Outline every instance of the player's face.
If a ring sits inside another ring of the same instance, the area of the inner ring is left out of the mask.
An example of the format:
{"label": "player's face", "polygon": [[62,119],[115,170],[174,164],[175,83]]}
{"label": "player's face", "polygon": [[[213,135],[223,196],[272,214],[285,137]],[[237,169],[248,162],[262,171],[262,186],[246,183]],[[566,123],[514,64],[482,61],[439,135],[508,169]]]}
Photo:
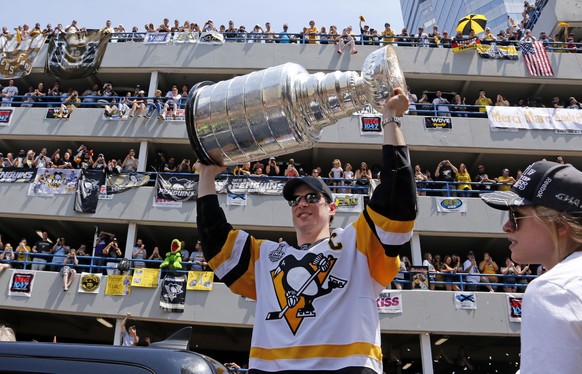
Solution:
{"label": "player's face", "polygon": [[[335,203],[327,204],[323,196],[322,195],[317,203],[308,203],[304,197],[302,197],[300,201],[296,206],[292,207],[292,217],[294,226],[297,231],[306,232],[319,232],[325,228],[329,227],[330,216],[335,214]],[[312,188],[307,185],[303,184],[295,188],[294,197],[299,195],[304,196],[309,193],[317,193]]]}
{"label": "player's face", "polygon": [[511,218],[504,224],[503,229],[508,235],[508,239],[510,243],[509,248],[512,252],[511,257],[514,262],[519,263],[536,263],[547,264],[552,262],[552,257],[555,253],[550,228],[547,223],[536,217],[532,207],[521,207],[519,208],[512,208],[517,224],[517,230],[515,224]]}

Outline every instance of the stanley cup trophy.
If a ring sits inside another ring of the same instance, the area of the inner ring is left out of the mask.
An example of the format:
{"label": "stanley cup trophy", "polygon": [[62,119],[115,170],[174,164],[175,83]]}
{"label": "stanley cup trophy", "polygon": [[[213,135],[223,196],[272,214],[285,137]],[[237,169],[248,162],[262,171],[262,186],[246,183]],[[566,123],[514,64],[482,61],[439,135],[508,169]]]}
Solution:
{"label": "stanley cup trophy", "polygon": [[406,83],[393,47],[386,46],[367,56],[363,65],[361,77],[357,72],[309,73],[298,64],[288,63],[216,83],[202,82],[191,89],[186,107],[186,123],[190,142],[200,161],[205,164],[234,165],[295,152],[313,147],[319,139],[323,128],[362,109],[368,103],[377,110],[381,110],[383,102],[396,87],[406,90]]}

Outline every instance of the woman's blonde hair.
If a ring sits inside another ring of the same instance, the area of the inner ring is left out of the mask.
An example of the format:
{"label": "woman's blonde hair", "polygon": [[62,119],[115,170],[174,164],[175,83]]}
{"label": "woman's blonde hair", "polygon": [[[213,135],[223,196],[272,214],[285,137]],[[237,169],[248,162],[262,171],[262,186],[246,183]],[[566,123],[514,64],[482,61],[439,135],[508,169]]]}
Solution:
{"label": "woman's blonde hair", "polygon": [[534,212],[538,218],[549,225],[553,244],[556,249],[559,247],[559,240],[558,229],[560,225],[568,226],[570,234],[567,240],[577,244],[577,249],[575,251],[582,250],[582,218],[573,216],[573,215],[543,206],[534,206]]}

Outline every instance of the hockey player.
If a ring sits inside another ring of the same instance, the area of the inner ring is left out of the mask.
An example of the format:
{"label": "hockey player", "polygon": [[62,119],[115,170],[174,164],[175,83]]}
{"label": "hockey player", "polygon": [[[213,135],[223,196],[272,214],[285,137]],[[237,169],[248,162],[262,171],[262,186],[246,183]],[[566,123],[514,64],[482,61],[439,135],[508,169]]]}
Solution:
{"label": "hockey player", "polygon": [[382,373],[382,358],[379,321],[376,299],[383,288],[388,285],[400,269],[399,248],[410,240],[416,212],[416,194],[412,169],[399,122],[409,103],[403,91],[397,88],[383,107],[384,142],[381,181],[367,206],[356,220],[344,229],[338,228],[330,232],[330,225],[337,209],[330,189],[321,179],[309,177],[289,179],[282,193],[289,204],[297,239],[297,247],[287,243],[255,239],[245,231],[233,229],[219,205],[213,179],[225,168],[214,165],[195,165],[200,174],[197,207],[197,224],[201,236],[205,257],[217,276],[234,292],[257,301],[249,364],[251,373],[296,373],[327,372],[352,374]]}

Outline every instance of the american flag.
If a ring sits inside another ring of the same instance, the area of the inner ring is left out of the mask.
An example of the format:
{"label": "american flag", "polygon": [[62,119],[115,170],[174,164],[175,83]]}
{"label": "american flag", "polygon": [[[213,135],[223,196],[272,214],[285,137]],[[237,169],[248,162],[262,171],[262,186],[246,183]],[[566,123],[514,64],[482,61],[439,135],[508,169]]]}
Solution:
{"label": "american flag", "polygon": [[554,72],[546,50],[542,42],[536,41],[534,42],[525,42],[521,43],[521,50],[526,63],[527,69],[532,76],[554,76]]}

